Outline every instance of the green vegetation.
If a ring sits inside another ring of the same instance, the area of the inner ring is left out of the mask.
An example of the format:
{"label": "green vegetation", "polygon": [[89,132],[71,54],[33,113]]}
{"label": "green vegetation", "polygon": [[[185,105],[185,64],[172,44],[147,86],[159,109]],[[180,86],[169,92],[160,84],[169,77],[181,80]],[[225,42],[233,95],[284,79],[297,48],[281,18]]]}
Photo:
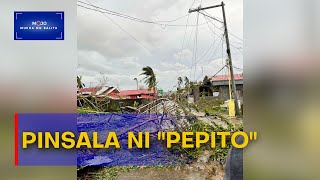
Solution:
{"label": "green vegetation", "polygon": [[94,179],[100,179],[115,180],[117,176],[119,173],[130,172],[130,171],[139,169],[139,167],[135,166],[111,166],[109,167],[105,167],[95,175]]}
{"label": "green vegetation", "polygon": [[106,113],[104,112],[100,112],[93,109],[89,107],[84,107],[86,108],[77,108],[77,113],[82,114],[99,113]]}
{"label": "green vegetation", "polygon": [[215,112],[213,111],[218,112],[222,112],[221,107],[220,109],[220,105],[224,104],[222,100],[210,100],[210,101],[203,99],[205,98],[200,98],[199,101],[197,101],[195,105],[198,109],[200,111],[204,112],[208,111]]}

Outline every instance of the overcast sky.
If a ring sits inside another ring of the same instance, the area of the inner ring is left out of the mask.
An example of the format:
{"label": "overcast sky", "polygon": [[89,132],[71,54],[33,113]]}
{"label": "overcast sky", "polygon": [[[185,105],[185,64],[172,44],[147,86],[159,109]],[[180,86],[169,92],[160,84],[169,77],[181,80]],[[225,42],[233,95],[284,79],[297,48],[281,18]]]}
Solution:
{"label": "overcast sky", "polygon": [[[127,33],[122,30],[105,16],[102,13],[78,7],[78,75],[81,75],[84,83],[88,86],[96,86],[101,78],[101,73],[108,77],[108,85],[118,87],[122,90],[127,89],[136,89],[136,84],[134,78],[142,79],[141,72],[142,67],[147,66],[152,67],[156,74],[158,82],[158,87],[166,91],[175,89],[177,82],[177,78],[186,76],[193,81],[195,80],[199,81],[203,79],[205,75],[212,76],[224,66],[226,57],[225,48],[225,42],[221,40],[223,31],[218,28],[222,27],[222,23],[212,20],[207,25],[207,21],[202,14],[199,15],[197,45],[195,46],[196,26],[163,26],[155,24],[142,23],[106,14],[110,18],[124,29]],[[195,25],[197,21],[197,13],[190,13],[189,20],[187,15],[190,7],[196,8],[201,4],[202,7],[209,6],[222,3],[221,1],[203,0],[157,0],[88,0],[94,5],[149,21],[170,21],[186,15],[185,17],[173,22],[163,22],[168,24],[183,25]],[[242,0],[225,0],[226,12],[229,31],[242,39],[243,33],[243,4]],[[234,66],[242,68],[243,64],[243,58],[242,41],[231,35],[232,53]],[[222,12],[220,8],[205,11],[211,15],[222,20]],[[243,72],[235,69],[235,73]],[[219,74],[227,74],[225,70]],[[143,86],[143,81],[139,83]]]}

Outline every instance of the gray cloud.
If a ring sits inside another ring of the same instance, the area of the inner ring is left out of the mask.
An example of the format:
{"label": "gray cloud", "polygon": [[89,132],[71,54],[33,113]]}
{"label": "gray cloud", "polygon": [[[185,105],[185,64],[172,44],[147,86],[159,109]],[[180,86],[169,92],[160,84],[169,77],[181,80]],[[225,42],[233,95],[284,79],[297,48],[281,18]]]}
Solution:
{"label": "gray cloud", "polygon": [[[184,26],[174,27],[163,27],[159,25],[140,23],[117,17],[108,15],[112,19],[133,36],[149,50],[145,49],[130,36],[115,25],[108,19],[100,13],[88,10],[78,7],[78,58],[79,64],[78,71],[78,75],[82,75],[83,79],[87,86],[95,84],[101,76],[99,72],[103,72],[109,79],[108,85],[113,86],[118,86],[122,89],[129,89],[137,87],[133,78],[143,79],[140,75],[142,67],[147,65],[152,67],[157,75],[158,83],[159,87],[169,91],[176,84],[178,76],[187,76],[194,80],[202,80],[205,75],[213,75],[222,67],[226,57],[224,44],[224,50],[222,51],[222,42],[219,36],[222,35],[222,31],[211,25],[213,31],[209,29],[203,16],[199,16],[199,24],[198,35],[197,62],[214,42],[215,44],[195,67],[194,43],[195,33],[195,27],[188,27],[184,38],[186,28]],[[159,0],[116,1],[90,0],[95,5],[126,14],[149,20],[171,20],[186,15],[193,1],[175,0],[157,1]],[[242,0],[230,0],[225,2],[229,27],[231,32],[241,37],[243,33],[242,30]],[[232,48],[234,63],[237,67],[242,67],[243,62],[242,53],[242,49]],[[221,18],[221,10],[207,10],[208,13]],[[196,24],[196,13],[189,15],[189,24]],[[186,24],[188,18],[186,17],[172,23],[175,24]],[[232,44],[237,47],[241,45],[237,38],[231,37]],[[202,6],[212,5],[212,1],[207,0],[203,0]],[[200,3],[200,0],[194,3],[193,7],[197,7]],[[214,22],[217,27],[221,27],[218,22]],[[183,39],[185,43],[181,51]]]}

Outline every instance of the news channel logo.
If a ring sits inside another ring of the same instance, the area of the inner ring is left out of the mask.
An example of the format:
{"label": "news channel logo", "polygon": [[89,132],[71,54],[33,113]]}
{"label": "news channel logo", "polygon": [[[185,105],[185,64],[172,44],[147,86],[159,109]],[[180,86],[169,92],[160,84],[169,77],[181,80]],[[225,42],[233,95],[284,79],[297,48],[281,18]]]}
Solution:
{"label": "news channel logo", "polygon": [[64,40],[64,12],[60,11],[52,11],[48,12],[40,11],[18,11],[14,13],[14,40]]}

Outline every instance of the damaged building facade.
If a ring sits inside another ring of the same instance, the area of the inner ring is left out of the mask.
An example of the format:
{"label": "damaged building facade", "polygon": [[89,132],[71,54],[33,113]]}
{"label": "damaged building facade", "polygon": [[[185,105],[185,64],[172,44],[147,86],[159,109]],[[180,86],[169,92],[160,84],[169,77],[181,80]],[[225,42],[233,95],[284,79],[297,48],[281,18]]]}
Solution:
{"label": "damaged building facade", "polygon": [[[195,100],[193,101],[197,101],[201,98],[205,98],[207,100],[214,100],[214,99],[226,101],[230,99],[229,94],[229,80],[228,75],[216,75],[218,76],[206,77],[201,85],[196,87],[192,89],[192,98]],[[242,104],[243,100],[243,74],[235,74],[234,76],[237,92],[237,96],[241,104]]]}

